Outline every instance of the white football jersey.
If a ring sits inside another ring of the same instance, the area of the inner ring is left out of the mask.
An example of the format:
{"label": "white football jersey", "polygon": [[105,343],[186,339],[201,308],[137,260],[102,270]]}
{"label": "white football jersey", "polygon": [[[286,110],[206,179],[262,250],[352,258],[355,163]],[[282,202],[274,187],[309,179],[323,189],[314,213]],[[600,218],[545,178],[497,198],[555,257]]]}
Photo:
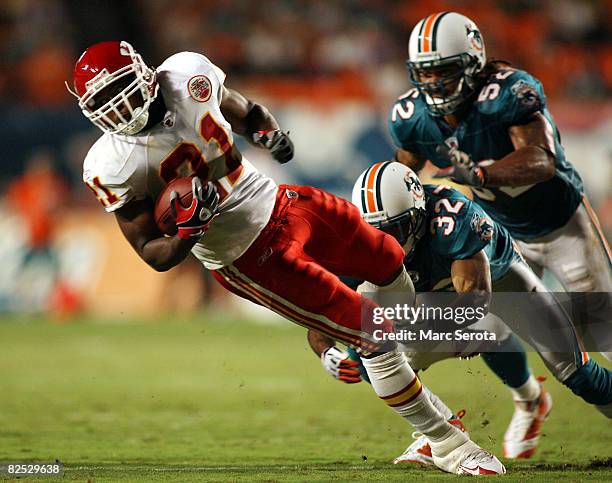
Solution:
{"label": "white football jersey", "polygon": [[274,206],[277,188],[273,180],[261,173],[241,155],[234,145],[231,127],[220,111],[221,95],[225,74],[204,56],[196,53],[182,52],[169,57],[157,70],[157,79],[167,110],[163,122],[141,134],[130,136],[105,133],[91,148],[85,159],[83,179],[92,190],[108,212],[112,212],[134,199],[156,199],[166,184],[178,177],[196,174],[203,180],[214,181],[221,195],[220,212],[205,234],[191,251],[208,269],[216,269],[231,263],[243,254],[268,222]]}

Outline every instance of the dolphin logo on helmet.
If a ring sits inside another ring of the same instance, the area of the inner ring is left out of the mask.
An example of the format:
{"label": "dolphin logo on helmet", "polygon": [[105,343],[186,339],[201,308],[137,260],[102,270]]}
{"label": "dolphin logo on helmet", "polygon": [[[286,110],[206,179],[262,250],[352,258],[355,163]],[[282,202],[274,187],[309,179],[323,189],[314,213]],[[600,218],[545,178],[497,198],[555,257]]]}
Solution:
{"label": "dolphin logo on helmet", "polygon": [[358,208],[363,219],[370,224],[394,236],[404,248],[408,255],[412,250],[417,241],[423,236],[425,228],[426,206],[426,196],[422,185],[416,174],[409,168],[398,162],[385,161],[375,164],[363,172],[355,182],[352,193],[352,201]]}

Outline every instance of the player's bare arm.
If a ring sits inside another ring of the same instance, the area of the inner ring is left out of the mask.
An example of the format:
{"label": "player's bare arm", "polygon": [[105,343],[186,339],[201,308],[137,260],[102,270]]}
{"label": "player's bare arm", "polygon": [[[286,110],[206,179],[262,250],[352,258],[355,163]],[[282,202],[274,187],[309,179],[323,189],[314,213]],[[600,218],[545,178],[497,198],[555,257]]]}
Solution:
{"label": "player's bare arm", "polygon": [[248,99],[238,91],[222,86],[222,98],[220,106],[222,114],[231,125],[234,132],[244,136],[251,142],[253,142],[250,135],[257,131],[275,130],[279,129],[279,125],[267,108]]}
{"label": "player's bare arm", "polygon": [[116,219],[123,234],[130,244],[141,258],[151,267],[160,272],[166,271],[182,262],[186,257],[195,243],[195,239],[186,240],[176,235],[169,237],[163,236],[156,224],[154,219],[153,204],[150,199],[144,200],[133,200],[114,212]]}
{"label": "player's bare arm", "polygon": [[329,337],[319,332],[312,329],[309,329],[307,333],[307,338],[310,346],[313,351],[317,356],[321,356],[324,352],[330,348],[335,346],[335,341]]}
{"label": "player's bare arm", "polygon": [[509,134],[515,150],[491,166],[486,168],[487,174],[487,186],[524,186],[539,183],[552,178],[555,174],[554,140],[552,128],[540,112],[533,114],[530,121],[523,125],[517,125],[509,127]]}
{"label": "player's bare arm", "polygon": [[488,307],[490,303],[492,294],[492,286],[489,261],[485,252],[481,250],[469,258],[453,261],[451,268],[451,277],[454,288],[458,296],[452,305],[459,306]]}
{"label": "player's bare arm", "polygon": [[269,149],[273,157],[283,165],[293,158],[293,145],[287,133],[280,130],[278,122],[267,108],[248,99],[238,91],[223,86],[220,108],[223,115],[231,125],[234,132],[243,136],[253,145]]}
{"label": "player's bare arm", "polygon": [[484,251],[482,250],[468,258],[454,261],[451,266],[451,275],[454,288],[457,293],[485,293],[490,294],[492,291],[489,261]]}
{"label": "player's bare arm", "polygon": [[451,167],[439,170],[433,178],[441,178],[448,177],[461,184],[479,187],[516,187],[532,185],[546,181],[554,177],[555,171],[554,141],[552,128],[541,113],[535,112],[526,124],[511,126],[508,132],[515,150],[498,160],[493,164],[489,164],[484,160],[474,160],[470,154],[462,151],[457,147],[438,146],[437,153],[450,161]]}
{"label": "player's bare arm", "polygon": [[395,154],[395,160],[417,172],[422,170],[426,162],[426,157],[422,156],[403,149],[398,149]]}

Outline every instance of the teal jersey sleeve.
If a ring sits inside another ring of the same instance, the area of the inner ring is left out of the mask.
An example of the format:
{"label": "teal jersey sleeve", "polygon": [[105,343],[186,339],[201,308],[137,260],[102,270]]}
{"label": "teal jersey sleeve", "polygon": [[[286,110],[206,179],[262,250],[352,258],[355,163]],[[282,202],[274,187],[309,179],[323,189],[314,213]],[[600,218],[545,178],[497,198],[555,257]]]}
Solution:
{"label": "teal jersey sleeve", "polygon": [[423,125],[423,115],[426,108],[416,89],[411,89],[397,99],[389,112],[388,125],[390,134],[394,144],[397,148],[406,150],[418,154],[421,150],[419,146],[428,135]]}
{"label": "teal jersey sleeve", "polygon": [[437,151],[438,147],[452,141],[476,161],[489,160],[500,160],[515,150],[509,131],[510,126],[525,124],[530,121],[534,113],[541,113],[554,132],[556,173],[553,178],[530,186],[520,187],[489,187],[472,190],[476,201],[496,223],[506,228],[512,236],[520,240],[539,238],[565,225],[571,219],[582,199],[582,182],[577,172],[565,157],[559,133],[546,105],[547,101],[541,83],[527,72],[509,67],[501,67],[488,76],[469,100],[464,115],[457,126],[452,127],[439,117],[433,115],[428,110],[425,98],[413,89],[400,97],[391,110],[389,117],[390,132],[396,146],[423,157],[439,168],[448,168],[451,162]]}
{"label": "teal jersey sleeve", "polygon": [[462,260],[472,256],[483,249],[492,248],[493,240],[495,236],[495,225],[479,206],[454,189],[445,187],[439,187],[434,190],[440,193],[435,198],[431,197],[433,214],[430,223],[431,240],[437,245],[437,252],[444,254],[450,260]]}
{"label": "teal jersey sleeve", "polygon": [[479,111],[484,115],[499,122],[508,127],[514,125],[524,124],[536,112],[543,112],[546,108],[546,97],[541,83],[525,71],[508,68],[500,71],[489,78],[487,82],[481,89],[478,96]]}

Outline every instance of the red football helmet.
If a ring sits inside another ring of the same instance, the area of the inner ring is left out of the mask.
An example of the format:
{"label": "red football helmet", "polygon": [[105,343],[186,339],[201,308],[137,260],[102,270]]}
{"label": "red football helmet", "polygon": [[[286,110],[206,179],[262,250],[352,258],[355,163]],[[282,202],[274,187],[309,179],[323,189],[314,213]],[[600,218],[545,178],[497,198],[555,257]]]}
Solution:
{"label": "red football helmet", "polygon": [[[69,91],[79,99],[79,105],[85,117],[105,132],[132,135],[142,130],[149,118],[148,108],[157,95],[158,87],[155,78],[155,70],[147,66],[139,55],[127,41],[108,41],[95,44],[87,49],[76,62],[73,77],[74,92],[67,86]],[[101,97],[98,95],[108,87]],[[132,96],[140,94],[136,99]]]}

